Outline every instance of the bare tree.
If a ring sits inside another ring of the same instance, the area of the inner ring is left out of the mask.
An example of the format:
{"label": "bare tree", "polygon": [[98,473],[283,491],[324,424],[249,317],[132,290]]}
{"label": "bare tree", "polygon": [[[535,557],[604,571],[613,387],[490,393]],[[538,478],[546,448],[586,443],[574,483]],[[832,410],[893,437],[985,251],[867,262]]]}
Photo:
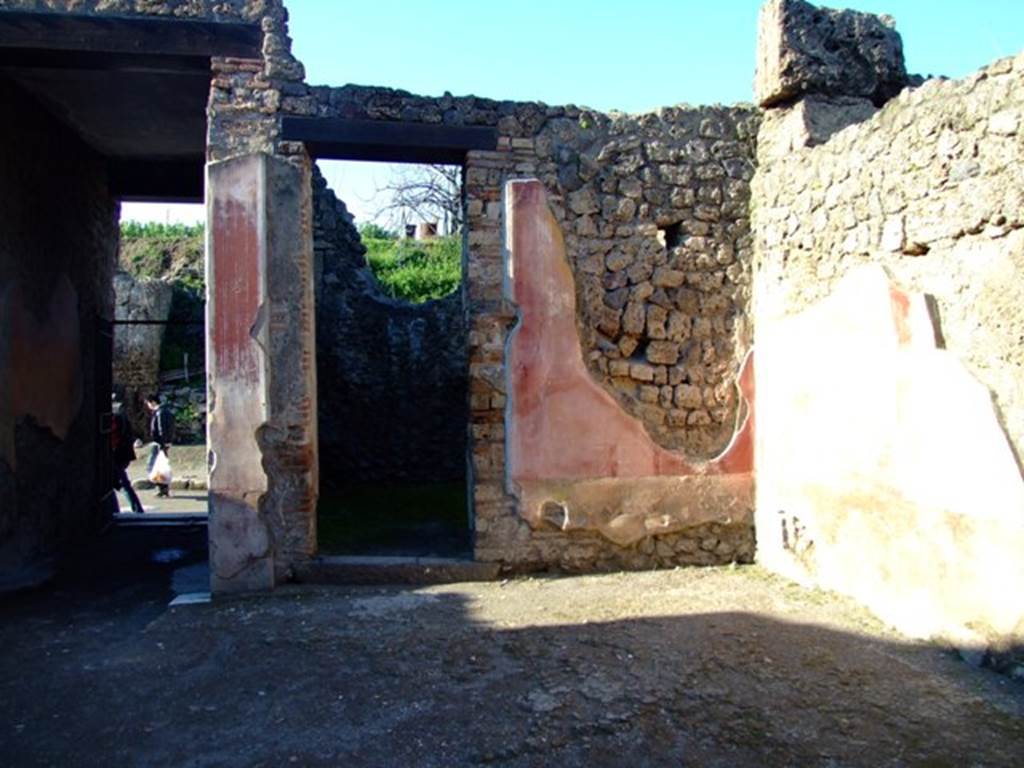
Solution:
{"label": "bare tree", "polygon": [[374,214],[374,219],[387,221],[388,228],[404,231],[406,225],[422,222],[438,222],[440,234],[449,234],[459,231],[462,225],[461,178],[462,170],[460,166],[440,165],[411,165],[394,169],[387,183],[377,189],[377,197],[387,200]]}

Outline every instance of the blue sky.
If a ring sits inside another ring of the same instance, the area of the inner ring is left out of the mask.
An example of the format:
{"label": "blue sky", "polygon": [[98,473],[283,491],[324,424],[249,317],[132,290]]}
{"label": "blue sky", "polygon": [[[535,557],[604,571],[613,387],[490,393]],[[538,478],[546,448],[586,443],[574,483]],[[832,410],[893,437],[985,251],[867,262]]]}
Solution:
{"label": "blue sky", "polygon": [[[294,51],[305,64],[309,83],[338,85],[350,82],[398,87],[426,95],[474,93],[481,96],[585,105],[602,110],[643,111],[669,104],[750,101],[759,0],[634,0],[630,3],[601,0],[520,0],[516,3],[445,0],[421,6],[395,0],[340,2],[333,0],[289,0]],[[903,37],[909,71],[960,77],[1000,56],[1010,55],[1024,48],[1024,4],[1018,0],[850,0],[848,8],[893,15]]]}
{"label": "blue sky", "polygon": [[[602,110],[642,111],[677,103],[732,103],[751,100],[759,0],[634,0],[630,3],[607,0],[521,0],[517,3],[490,3],[485,0],[444,0],[422,5],[395,0],[288,0],[293,50],[306,67],[308,83],[338,85],[349,83],[395,87],[426,95],[453,94],[583,105]],[[961,78],[994,59],[1024,50],[1024,3],[1019,0],[852,0],[835,4],[893,16],[903,40],[909,72]],[[365,218],[372,204],[364,201],[388,175],[380,165],[330,163],[324,167],[329,182],[359,218]],[[182,218],[160,206],[149,209],[125,206],[124,218],[154,217],[158,220]],[[194,207],[183,218],[197,219],[203,213]]]}

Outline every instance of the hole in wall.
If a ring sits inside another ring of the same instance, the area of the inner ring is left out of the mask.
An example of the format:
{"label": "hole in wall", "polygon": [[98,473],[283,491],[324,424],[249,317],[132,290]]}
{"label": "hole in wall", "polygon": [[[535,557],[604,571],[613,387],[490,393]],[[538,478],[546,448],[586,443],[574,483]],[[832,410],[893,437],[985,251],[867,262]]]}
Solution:
{"label": "hole in wall", "polygon": [[683,236],[683,227],[681,222],[677,222],[663,227],[659,227],[657,237],[662,246],[669,251],[681,245]]}

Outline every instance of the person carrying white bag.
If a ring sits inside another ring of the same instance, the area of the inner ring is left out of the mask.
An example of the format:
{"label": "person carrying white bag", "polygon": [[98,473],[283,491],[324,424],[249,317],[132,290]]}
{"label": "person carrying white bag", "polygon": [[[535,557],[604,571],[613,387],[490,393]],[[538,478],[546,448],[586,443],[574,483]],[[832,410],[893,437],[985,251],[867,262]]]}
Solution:
{"label": "person carrying white bag", "polygon": [[158,496],[169,496],[168,488],[172,479],[172,473],[169,458],[165,450],[161,449],[157,453],[156,457],[149,472],[149,480],[159,487]]}
{"label": "person carrying white bag", "polygon": [[146,405],[151,414],[150,427],[150,435],[153,442],[147,470],[149,479],[158,487],[157,497],[168,497],[172,474],[169,456],[169,450],[174,438],[175,421],[173,413],[166,405],[162,405],[158,396],[154,394],[146,397]]}

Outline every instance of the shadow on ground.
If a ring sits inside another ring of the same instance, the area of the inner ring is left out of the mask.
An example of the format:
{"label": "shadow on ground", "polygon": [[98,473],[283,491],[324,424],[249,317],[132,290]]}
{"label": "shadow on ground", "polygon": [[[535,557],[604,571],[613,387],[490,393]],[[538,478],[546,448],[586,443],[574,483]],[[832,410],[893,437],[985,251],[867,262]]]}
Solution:
{"label": "shadow on ground", "polygon": [[0,751],[7,765],[150,766],[779,766],[1015,766],[1024,754],[1024,688],[1006,678],[962,664],[943,650],[902,641],[848,601],[818,592],[805,592],[754,567],[673,571],[407,588],[292,588],[270,596],[167,609],[173,566],[114,552],[100,573],[0,603]]}
{"label": "shadow on ground", "polygon": [[421,484],[377,483],[326,490],[319,499],[317,526],[319,553],[327,555],[342,555],[472,558],[464,482]]}

